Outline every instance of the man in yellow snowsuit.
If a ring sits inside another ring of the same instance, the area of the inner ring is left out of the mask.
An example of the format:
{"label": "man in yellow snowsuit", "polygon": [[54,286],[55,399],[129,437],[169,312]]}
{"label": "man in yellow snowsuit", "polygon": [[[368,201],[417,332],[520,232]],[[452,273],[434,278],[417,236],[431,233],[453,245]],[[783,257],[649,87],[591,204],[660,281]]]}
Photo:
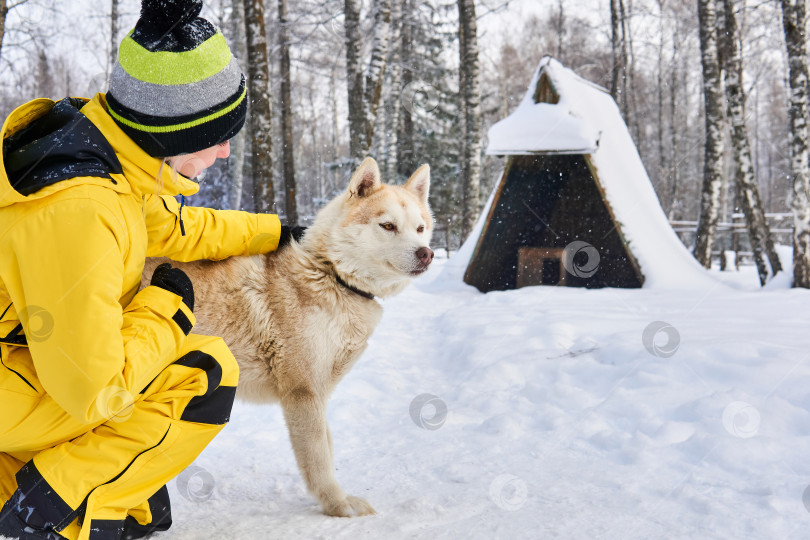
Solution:
{"label": "man in yellow snowsuit", "polygon": [[114,539],[139,537],[155,530],[165,530],[171,523],[166,483],[186,468],[228,421],[238,379],[237,363],[221,338],[193,334],[193,286],[181,270],[161,266],[148,286],[138,292],[145,256],[164,256],[183,261],[262,253],[276,249],[282,234],[277,215],[183,207],[173,196],[194,194],[200,187],[189,178],[229,152],[228,140],[243,126],[246,106],[245,81],[220,32],[199,15],[200,0],[145,0],[137,26],[123,41],[108,92],[87,100],[69,98],[56,102],[39,98],[16,109],[3,123],[0,174],[0,500],[0,534],[27,538]]}

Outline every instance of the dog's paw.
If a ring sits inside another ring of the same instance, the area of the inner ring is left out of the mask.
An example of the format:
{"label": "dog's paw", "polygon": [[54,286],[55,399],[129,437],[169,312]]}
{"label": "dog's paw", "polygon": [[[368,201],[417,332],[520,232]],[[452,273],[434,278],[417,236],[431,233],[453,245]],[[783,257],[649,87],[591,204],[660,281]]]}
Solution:
{"label": "dog's paw", "polygon": [[324,512],[328,515],[338,517],[353,517],[369,515],[373,515],[377,513],[370,504],[365,500],[359,497],[350,496],[346,496],[346,498],[333,504],[324,505]]}

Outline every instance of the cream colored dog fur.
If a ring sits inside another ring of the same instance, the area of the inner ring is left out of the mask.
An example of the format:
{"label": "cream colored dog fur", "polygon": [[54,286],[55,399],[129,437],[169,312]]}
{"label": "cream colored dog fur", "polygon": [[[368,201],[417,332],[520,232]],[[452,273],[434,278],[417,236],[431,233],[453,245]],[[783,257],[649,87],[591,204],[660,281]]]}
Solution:
{"label": "cream colored dog fur", "polygon": [[[250,402],[280,402],[297,462],[308,489],[330,516],[356,516],[376,513],[370,504],[362,498],[347,495],[335,479],[333,443],[326,417],[327,402],[334,389],[366,349],[368,339],[383,314],[379,301],[365,296],[387,297],[403,291],[412,278],[426,271],[434,254],[429,248],[433,220],[428,204],[429,166],[421,166],[403,187],[382,184],[377,163],[368,157],[353,174],[347,190],[324,207],[301,241],[265,255],[234,257],[220,261],[170,262],[187,273],[194,285],[196,325],[193,332],[222,337],[241,366],[237,397]],[[147,259],[143,283],[147,284],[155,267],[166,259]]]}

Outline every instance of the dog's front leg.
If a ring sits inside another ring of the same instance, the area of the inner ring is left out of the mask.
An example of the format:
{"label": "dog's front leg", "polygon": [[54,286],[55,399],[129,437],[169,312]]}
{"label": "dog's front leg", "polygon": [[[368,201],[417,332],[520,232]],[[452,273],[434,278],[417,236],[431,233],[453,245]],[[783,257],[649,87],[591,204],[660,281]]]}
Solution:
{"label": "dog's front leg", "polygon": [[326,515],[345,517],[367,515],[376,513],[369,503],[362,498],[346,495],[335,479],[331,438],[326,418],[326,400],[320,398],[313,392],[307,389],[298,389],[289,393],[281,402],[293,449],[301,472],[310,492],[319,500]]}

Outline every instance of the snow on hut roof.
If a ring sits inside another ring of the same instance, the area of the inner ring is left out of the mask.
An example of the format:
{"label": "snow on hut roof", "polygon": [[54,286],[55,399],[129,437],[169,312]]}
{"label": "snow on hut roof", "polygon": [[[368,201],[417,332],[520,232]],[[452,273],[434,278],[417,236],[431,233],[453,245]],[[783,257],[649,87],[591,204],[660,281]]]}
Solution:
{"label": "snow on hut roof", "polygon": [[[713,287],[720,283],[709,275],[688,251],[670,226],[618,107],[606,90],[580,77],[551,57],[544,57],[536,69],[530,85],[519,107],[506,119],[494,125],[489,132],[488,154],[582,153],[586,156],[598,186],[623,238],[637,261],[644,278],[644,287],[672,287],[676,288]],[[468,262],[481,231],[493,200],[491,196],[476,227],[458,254]]]}
{"label": "snow on hut roof", "polygon": [[[596,123],[579,106],[577,87],[584,85],[588,90],[604,94],[605,90],[581,78],[549,56],[542,59],[522,100],[517,109],[505,119],[494,124],[488,131],[488,154],[503,155],[544,153],[565,154],[590,154],[597,150],[601,132],[600,125]],[[545,73],[551,80],[550,92],[543,92],[540,87],[541,77]]]}
{"label": "snow on hut roof", "polygon": [[505,155],[539,153],[572,154],[589,154],[596,150],[600,133],[586,122],[572,114],[571,110],[561,104],[535,103],[524,98],[518,108],[507,118],[493,125],[488,132],[488,143],[487,154]]}

